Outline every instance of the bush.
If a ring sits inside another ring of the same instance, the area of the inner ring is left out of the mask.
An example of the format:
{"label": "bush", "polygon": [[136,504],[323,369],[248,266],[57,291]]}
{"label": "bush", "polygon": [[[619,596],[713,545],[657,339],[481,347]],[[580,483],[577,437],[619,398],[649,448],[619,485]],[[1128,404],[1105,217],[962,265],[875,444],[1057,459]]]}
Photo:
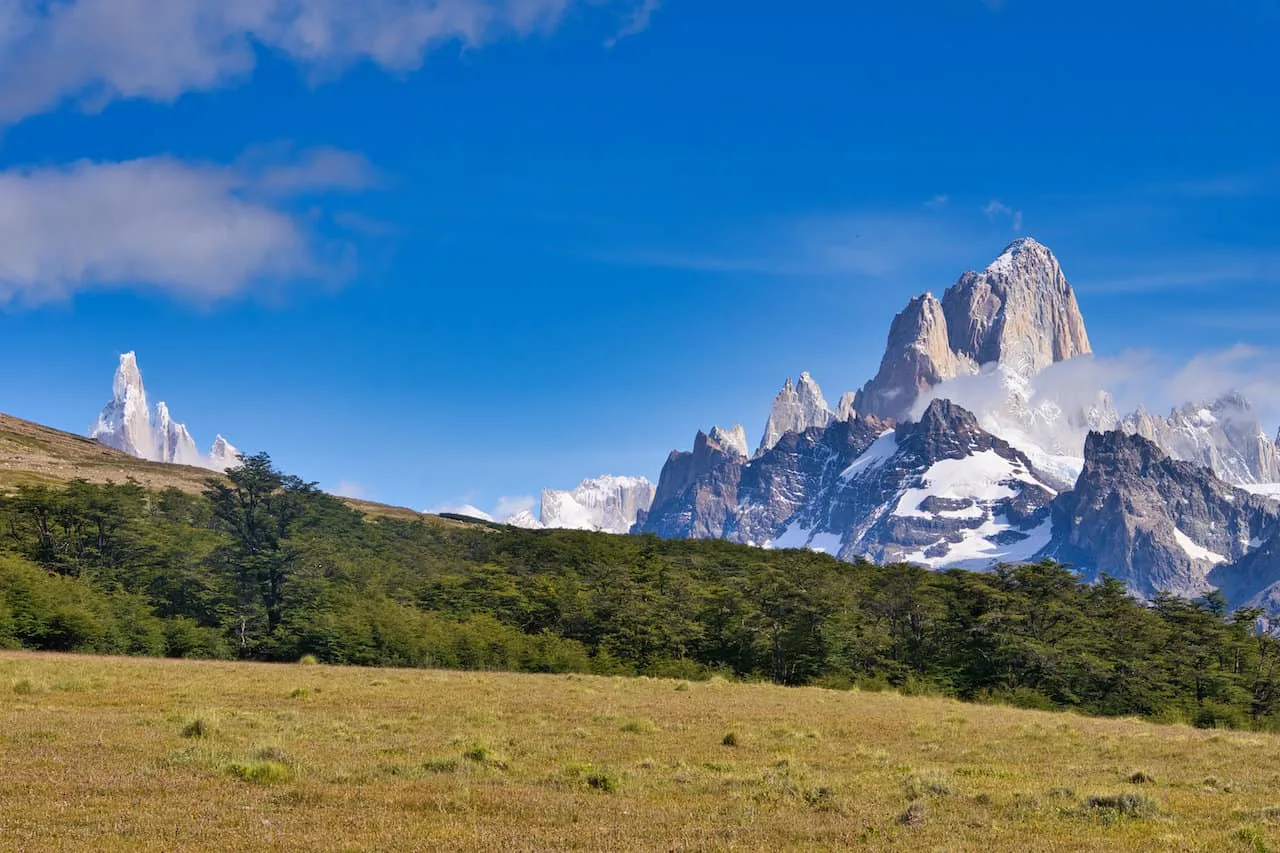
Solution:
{"label": "bush", "polygon": [[284,763],[270,759],[245,762],[233,762],[227,766],[227,772],[232,776],[242,781],[254,784],[267,785],[284,783],[289,781],[294,777],[291,769]]}
{"label": "bush", "polygon": [[1116,795],[1101,795],[1089,797],[1084,804],[1085,812],[1109,822],[1126,818],[1135,819],[1153,817],[1158,811],[1155,802],[1146,796],[1131,793]]}

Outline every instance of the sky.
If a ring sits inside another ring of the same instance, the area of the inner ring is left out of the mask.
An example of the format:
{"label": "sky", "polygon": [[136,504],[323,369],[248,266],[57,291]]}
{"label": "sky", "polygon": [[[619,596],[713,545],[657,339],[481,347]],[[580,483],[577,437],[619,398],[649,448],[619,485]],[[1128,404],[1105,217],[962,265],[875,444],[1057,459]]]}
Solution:
{"label": "sky", "polygon": [[490,511],[529,507],[542,487],[565,488],[602,473],[657,475],[670,449],[690,447],[696,430],[742,422],[755,442],[782,380],[810,370],[832,402],[875,374],[891,319],[913,293],[945,290],[964,270],[984,267],[1012,238],[1029,234],[1054,249],[1078,294],[1095,349],[1103,358],[1141,359],[1153,406],[1188,388],[1188,372],[1280,400],[1275,342],[1280,322],[1280,126],[1274,63],[1280,2],[921,0],[911,3],[607,0],[0,0],[0,325],[9,363],[0,410],[58,428],[85,433],[108,398],[118,353],[135,350],[149,390],[207,446],[219,431],[245,451],[268,451],[281,468],[349,495],[422,509],[472,504]]}

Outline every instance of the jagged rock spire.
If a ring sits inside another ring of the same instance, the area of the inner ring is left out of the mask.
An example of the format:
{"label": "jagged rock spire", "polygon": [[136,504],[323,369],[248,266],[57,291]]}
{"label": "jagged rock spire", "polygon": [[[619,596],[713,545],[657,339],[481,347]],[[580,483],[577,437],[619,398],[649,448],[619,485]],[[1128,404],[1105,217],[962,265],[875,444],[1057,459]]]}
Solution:
{"label": "jagged rock spire", "polygon": [[791,432],[799,433],[811,427],[826,427],[836,418],[829,408],[816,381],[806,371],[801,373],[796,385],[788,378],[775,400],[757,451],[757,455],[773,447],[784,434]]}
{"label": "jagged rock spire", "polygon": [[113,398],[103,409],[90,434],[95,440],[134,456],[151,461],[192,465],[220,470],[238,465],[238,451],[219,434],[208,457],[200,454],[190,433],[184,425],[173,420],[168,407],[164,402],[157,402],[154,418],[148,403],[142,375],[133,351],[121,354],[113,382]]}

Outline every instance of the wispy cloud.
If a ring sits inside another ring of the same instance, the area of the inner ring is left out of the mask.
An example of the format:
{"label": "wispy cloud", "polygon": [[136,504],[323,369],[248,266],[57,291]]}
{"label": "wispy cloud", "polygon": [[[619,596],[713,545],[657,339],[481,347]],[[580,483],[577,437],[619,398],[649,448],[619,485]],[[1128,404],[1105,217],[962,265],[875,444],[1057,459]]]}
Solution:
{"label": "wispy cloud", "polygon": [[364,485],[357,482],[344,480],[340,482],[332,488],[332,493],[339,496],[351,498],[359,500],[367,498],[367,491]]}
{"label": "wispy cloud", "polygon": [[608,262],[697,271],[795,277],[856,276],[883,279],[936,261],[957,262],[968,255],[977,241],[968,225],[918,210],[914,212],[853,213],[844,215],[812,216],[758,226],[733,234],[706,238],[695,248],[641,249],[602,253],[597,257]]}
{"label": "wispy cloud", "polygon": [[527,511],[532,512],[539,502],[536,497],[529,495],[513,497],[503,496],[498,499],[493,515],[500,519],[506,519],[520,512]]}
{"label": "wispy cloud", "polygon": [[942,194],[938,194],[925,203],[924,206],[931,209],[940,209],[946,207],[950,200],[948,195]]}
{"label": "wispy cloud", "polygon": [[306,152],[293,160],[228,167],[158,157],[119,162],[82,161],[63,167],[0,171],[0,301],[34,303],[60,300],[83,290],[114,288],[146,289],[206,304],[237,294],[255,285],[304,278],[324,279],[333,276],[343,261],[311,232],[311,224],[289,208],[296,196],[334,189],[356,189],[370,170],[360,157],[337,151]]}
{"label": "wispy cloud", "polygon": [[[591,0],[244,0],[66,0],[57,3],[5,0],[0,7],[0,122],[12,122],[53,108],[69,98],[87,109],[97,109],[114,100],[134,98],[169,102],[190,91],[215,89],[253,72],[259,49],[270,50],[316,73],[331,73],[364,60],[396,72],[416,69],[429,51],[451,42],[470,49],[503,38],[520,38],[553,30],[571,7]],[[642,30],[656,5],[647,1],[631,18],[618,37]]]}
{"label": "wispy cloud", "polygon": [[605,41],[605,47],[611,48],[624,39],[641,33],[648,29],[652,17],[661,5],[661,0],[642,0],[641,4],[636,7],[621,28],[611,37]]}
{"label": "wispy cloud", "polygon": [[1016,210],[997,199],[992,199],[982,207],[982,211],[991,222],[998,222],[1007,218],[1014,232],[1021,232],[1023,225],[1023,214],[1021,210]]}

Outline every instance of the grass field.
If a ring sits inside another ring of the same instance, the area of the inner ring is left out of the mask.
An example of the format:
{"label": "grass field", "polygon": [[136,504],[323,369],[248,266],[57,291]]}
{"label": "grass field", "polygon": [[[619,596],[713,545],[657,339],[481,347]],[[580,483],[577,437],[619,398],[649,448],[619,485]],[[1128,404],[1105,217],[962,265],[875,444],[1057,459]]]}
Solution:
{"label": "grass field", "polygon": [[102,658],[5,652],[0,653],[0,848],[7,850],[616,850],[809,849],[1037,851],[1271,850],[1280,842],[1280,738],[1159,726],[882,694],[697,682]]}

